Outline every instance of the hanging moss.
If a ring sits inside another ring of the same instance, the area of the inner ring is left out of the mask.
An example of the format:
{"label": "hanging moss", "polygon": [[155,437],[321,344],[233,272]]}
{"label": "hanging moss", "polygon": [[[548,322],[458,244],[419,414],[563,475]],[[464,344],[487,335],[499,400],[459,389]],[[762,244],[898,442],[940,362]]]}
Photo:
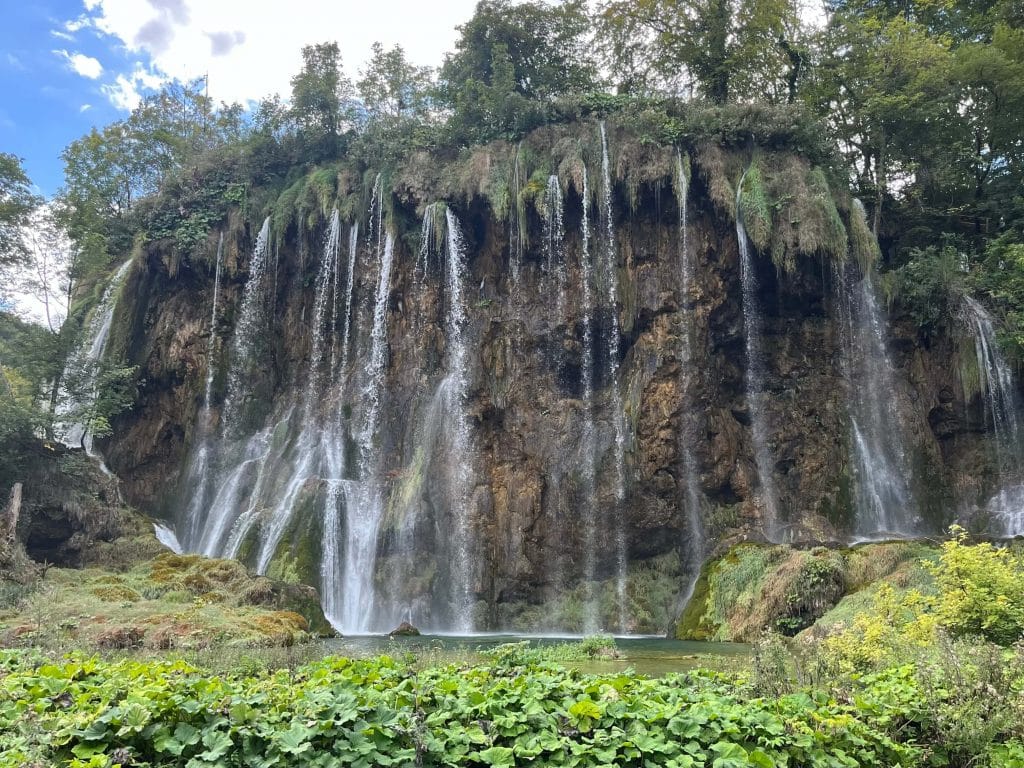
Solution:
{"label": "hanging moss", "polygon": [[681,150],[677,150],[677,162],[675,172],[671,175],[672,187],[677,200],[682,200],[689,188],[691,182],[693,170],[692,165],[691,158],[688,152]]}
{"label": "hanging moss", "polygon": [[847,232],[822,168],[813,167],[804,159],[789,153],[778,153],[765,157],[768,194],[772,201],[773,213],[770,252],[772,260],[778,269],[789,272],[795,269],[797,255],[822,257],[841,263],[846,261],[849,249]]}
{"label": "hanging moss", "polygon": [[725,213],[731,218],[735,219],[736,213],[736,197],[735,190],[729,180],[730,165],[729,158],[718,144],[704,143],[698,147],[696,155],[697,166],[705,183],[709,197],[717,208]]}
{"label": "hanging moss", "polygon": [[631,211],[637,211],[641,201],[641,190],[646,187],[660,190],[666,182],[671,183],[675,173],[675,154],[671,147],[633,140],[620,142],[617,150],[613,176],[622,181],[627,192],[627,202]]}
{"label": "hanging moss", "polygon": [[858,199],[853,201],[850,207],[848,232],[850,241],[850,249],[854,259],[860,268],[863,274],[867,274],[878,262],[880,258],[880,250],[877,240],[868,223],[866,213],[863,206]]}
{"label": "hanging moss", "polygon": [[969,403],[977,396],[983,393],[983,374],[980,368],[973,334],[967,328],[960,328],[957,333],[955,339],[955,361],[962,392],[965,403]]}
{"label": "hanging moss", "polygon": [[297,218],[298,202],[304,191],[305,179],[299,179],[281,193],[274,204],[271,215],[271,230],[281,236]]}
{"label": "hanging moss", "polygon": [[805,214],[800,223],[799,232],[799,251],[805,255],[819,255],[841,263],[845,261],[848,253],[848,238],[846,229],[840,217],[823,170],[819,167],[814,167],[809,171],[807,183],[808,196]]}
{"label": "hanging moss", "polygon": [[772,217],[768,194],[765,187],[764,178],[759,162],[756,158],[742,178],[742,187],[740,191],[740,215],[747,234],[754,247],[762,253],[768,249],[772,233]]}

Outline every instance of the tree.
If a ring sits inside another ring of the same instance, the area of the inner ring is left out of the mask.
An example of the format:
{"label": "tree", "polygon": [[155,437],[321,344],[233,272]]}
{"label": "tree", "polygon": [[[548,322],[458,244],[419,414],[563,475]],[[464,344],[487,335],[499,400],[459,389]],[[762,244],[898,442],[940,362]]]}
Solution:
{"label": "tree", "polygon": [[0,277],[9,266],[24,262],[27,255],[26,243],[23,238],[23,230],[29,223],[32,214],[41,203],[41,199],[32,192],[30,180],[24,170],[20,159],[12,154],[0,153]]}
{"label": "tree", "polygon": [[947,132],[956,111],[956,98],[951,86],[951,58],[948,39],[932,36],[926,28],[902,16],[886,20],[870,17],[856,17],[845,14],[834,16],[822,35],[820,60],[815,68],[814,80],[805,97],[826,123],[848,162],[861,194],[875,199],[873,229],[878,235],[884,198],[892,193],[895,183],[906,186],[922,159],[950,140]]}
{"label": "tree", "polygon": [[453,135],[461,142],[484,141],[498,136],[518,133],[531,128],[539,110],[559,97],[586,92],[598,86],[596,66],[589,52],[590,21],[583,0],[573,0],[554,7],[538,1],[514,4],[509,0],[480,0],[471,20],[458,28],[461,33],[454,52],[447,56],[439,77],[439,101],[453,111],[450,122]]}
{"label": "tree", "polygon": [[805,58],[798,4],[793,0],[604,0],[598,8],[599,40],[608,67],[615,75],[621,92],[645,94],[661,90],[677,93],[693,85],[716,104],[740,98],[780,100],[793,98]]}
{"label": "tree", "polygon": [[341,133],[354,125],[355,115],[352,82],[343,74],[340,50],[336,42],[305,46],[302,50],[303,64],[302,71],[291,79],[292,99],[290,114],[299,131],[300,137],[314,159],[334,157],[338,152]]}
{"label": "tree", "polygon": [[397,45],[386,52],[380,42],[375,42],[372,49],[373,53],[357,84],[359,95],[366,111],[368,131],[376,130],[390,135],[407,123],[424,121],[428,118],[430,103],[429,93],[432,85],[431,68],[413,66],[406,58],[403,49]]}

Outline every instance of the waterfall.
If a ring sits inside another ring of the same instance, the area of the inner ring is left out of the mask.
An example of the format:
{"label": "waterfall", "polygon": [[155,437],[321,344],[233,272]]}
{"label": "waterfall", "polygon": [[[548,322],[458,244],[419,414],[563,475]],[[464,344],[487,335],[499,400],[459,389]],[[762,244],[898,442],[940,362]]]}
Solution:
{"label": "waterfall", "polygon": [[199,527],[202,522],[202,514],[208,500],[213,459],[210,441],[210,430],[212,391],[216,371],[215,360],[218,339],[216,330],[217,324],[221,274],[223,259],[224,236],[222,232],[219,238],[216,257],[209,336],[207,344],[207,367],[203,402],[198,417],[197,443],[198,447],[192,457],[186,474],[187,486],[193,490],[184,518],[188,531],[185,537],[185,541],[195,541],[200,534]]}
{"label": "waterfall", "polygon": [[602,150],[602,169],[604,237],[602,252],[602,269],[610,320],[606,341],[608,360],[607,376],[610,390],[611,418],[615,431],[614,458],[616,476],[614,517],[612,523],[615,540],[616,576],[620,632],[626,628],[626,596],[628,557],[623,503],[625,499],[625,459],[626,429],[624,407],[618,375],[620,364],[621,346],[618,310],[618,262],[615,240],[612,186],[608,145],[605,125],[602,120],[600,127]]}
{"label": "waterfall", "polygon": [[746,353],[746,396],[751,425],[752,443],[756,468],[760,484],[765,517],[764,526],[766,537],[773,541],[778,541],[781,533],[778,512],[778,497],[775,483],[773,462],[767,439],[764,406],[766,376],[763,345],[763,321],[758,294],[758,285],[754,261],[742,216],[742,187],[747,173],[743,173],[737,186],[736,201],[736,228],[740,259],[743,317]]}
{"label": "waterfall", "polygon": [[582,198],[580,271],[581,275],[581,300],[580,313],[583,325],[581,362],[583,423],[581,433],[580,464],[584,505],[584,577],[587,593],[584,617],[584,631],[589,634],[598,632],[601,628],[598,596],[595,591],[597,556],[597,535],[600,522],[596,513],[599,508],[596,489],[597,454],[594,409],[595,366],[593,342],[593,327],[594,299],[592,290],[593,266],[590,250],[591,235],[589,221],[590,193],[588,173],[585,164],[582,171]]}
{"label": "waterfall", "polygon": [[855,518],[853,533],[861,539],[915,534],[916,502],[908,481],[912,473],[908,462],[902,418],[897,407],[897,382],[885,341],[885,323],[870,274],[860,277],[852,264],[836,268],[839,291],[840,329],[843,341],[843,357],[848,393],[851,440],[852,483]]}
{"label": "waterfall", "polygon": [[544,237],[545,275],[556,297],[554,321],[556,325],[564,318],[566,299],[566,286],[564,250],[565,234],[563,216],[563,201],[561,189],[557,175],[549,175],[545,196]]}
{"label": "waterfall", "polygon": [[519,294],[525,246],[522,235],[521,229],[523,225],[520,208],[520,202],[522,189],[521,166],[520,158],[523,144],[518,143],[513,160],[513,168],[509,214],[509,256],[511,280],[510,294],[514,304],[518,305],[520,298]]}
{"label": "waterfall", "polygon": [[689,538],[684,565],[690,570],[691,578],[680,602],[684,605],[689,599],[696,584],[704,554],[703,526],[701,520],[701,503],[697,461],[693,448],[699,437],[695,421],[693,389],[695,368],[694,351],[694,312],[689,305],[694,276],[694,265],[689,249],[688,216],[688,195],[689,181],[684,171],[681,152],[676,153],[678,186],[677,198],[679,219],[679,308],[681,320],[679,357],[681,402],[679,445],[682,467],[682,479],[685,484],[684,509],[689,530]]}
{"label": "waterfall", "polygon": [[447,465],[449,502],[453,511],[452,550],[453,558],[450,577],[451,602],[455,628],[464,632],[473,631],[473,593],[472,589],[473,571],[471,560],[473,547],[469,505],[472,482],[471,436],[466,403],[469,394],[468,347],[467,331],[468,318],[464,293],[467,269],[465,246],[458,221],[450,209],[446,211],[447,241],[446,285],[448,294],[445,327],[447,343],[446,375],[440,386],[450,431],[448,438],[449,452]]}
{"label": "waterfall", "polygon": [[250,380],[255,364],[254,356],[264,332],[266,288],[265,283],[270,240],[270,216],[264,221],[257,237],[235,329],[230,354],[230,366],[228,371],[227,394],[223,407],[222,434],[229,435],[231,430],[240,429],[243,425],[237,423],[242,416],[240,401],[250,389]]}
{"label": "waterfall", "polygon": [[349,234],[348,261],[345,288],[345,294],[342,322],[340,370],[340,374],[344,377],[348,367],[353,321],[353,299],[355,266],[357,258],[359,229],[358,223],[354,223],[350,229]]}
{"label": "waterfall", "polygon": [[[65,419],[81,418],[80,410],[91,406],[97,395],[100,366],[105,355],[119,295],[133,261],[131,257],[115,271],[106,287],[86,326],[80,345],[69,357],[62,375],[62,381],[66,383],[70,378],[83,377],[79,387],[80,391],[73,394],[63,390],[59,399],[55,414],[61,441],[71,447],[82,446],[88,455],[95,457],[93,437],[87,425]],[[100,463],[105,472],[110,472]]]}
{"label": "waterfall", "polygon": [[962,311],[962,321],[973,340],[977,367],[978,387],[986,422],[992,424],[994,453],[998,472],[1000,490],[988,501],[987,510],[995,523],[993,533],[998,535],[1015,536],[1024,534],[1024,448],[1021,444],[1020,410],[1021,404],[1012,371],[999,346],[992,317],[978,301],[965,296]]}
{"label": "waterfall", "polygon": [[[179,528],[179,536],[185,549],[209,556],[219,555],[223,540],[235,520],[244,479],[257,459],[244,445],[239,456],[228,456],[221,450],[215,462],[208,432],[201,435],[196,454],[189,465],[199,471],[188,473],[185,487],[189,500],[182,517],[183,533]],[[230,363],[227,376],[227,394],[223,407],[220,432],[222,442],[243,426],[236,423],[241,415],[241,402],[249,389],[249,374],[255,363],[253,359],[263,328],[266,274],[269,248],[270,217],[266,217],[256,241],[230,350]],[[209,473],[232,458],[238,459],[208,506],[206,502],[213,478]]]}
{"label": "waterfall", "polygon": [[204,392],[203,410],[205,414],[209,412],[215,375],[215,367],[214,362],[218,337],[216,330],[217,322],[221,275],[223,260],[224,237],[222,232],[219,238],[216,257],[209,338],[207,345],[207,368]]}
{"label": "waterfall", "polygon": [[390,294],[394,244],[393,237],[389,231],[378,254],[379,271],[373,311],[373,321],[370,338],[370,356],[361,397],[366,409],[361,427],[356,434],[360,467],[360,482],[345,484],[345,558],[343,572],[341,627],[348,632],[366,632],[373,616],[374,580],[378,535],[385,508],[381,474],[382,457],[379,436],[381,406],[383,399],[387,349],[387,313]]}

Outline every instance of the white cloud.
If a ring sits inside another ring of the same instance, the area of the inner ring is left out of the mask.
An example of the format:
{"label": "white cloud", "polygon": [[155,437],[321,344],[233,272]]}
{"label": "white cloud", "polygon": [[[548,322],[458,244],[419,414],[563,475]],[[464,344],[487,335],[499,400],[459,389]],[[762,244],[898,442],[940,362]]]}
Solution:
{"label": "white cloud", "polygon": [[65,31],[57,29],[53,29],[55,30],[50,30],[50,34],[55,37],[64,40],[73,42],[75,39],[73,35]]}
{"label": "white cloud", "polygon": [[[414,64],[438,66],[445,52],[452,48],[458,34],[453,27],[470,19],[477,0],[449,0],[447,3],[423,3],[422,0],[390,0],[390,2],[356,4],[352,0],[324,3],[322,0],[86,0],[90,25],[113,38],[130,52],[148,55],[157,72],[171,78],[190,80],[209,74],[210,93],[215,100],[250,102],[272,93],[288,94],[290,79],[301,67],[301,46],[336,39],[341,48],[346,72],[353,78],[370,54],[370,46],[379,39],[386,47],[400,43]],[[120,81],[123,76],[134,89],[148,87],[132,75],[119,75],[118,82],[105,88],[118,89],[123,97],[129,90]]]}
{"label": "white cloud", "polygon": [[91,79],[97,79],[103,74],[103,66],[97,59],[77,52],[72,54],[65,50],[58,50],[53,53],[64,58],[72,70],[84,77]]}
{"label": "white cloud", "polygon": [[80,106],[79,111],[80,113],[84,113],[92,108],[92,104],[85,103]]}
{"label": "white cloud", "polygon": [[23,62],[15,55],[9,52],[5,56],[8,66],[13,69],[25,72],[26,68]]}
{"label": "white cloud", "polygon": [[113,83],[101,85],[100,89],[114,107],[123,111],[130,111],[136,107],[142,98],[142,91],[147,90],[152,91],[157,90],[166,82],[167,78],[159,74],[146,69],[140,63],[136,63],[135,68],[130,74],[118,74]]}

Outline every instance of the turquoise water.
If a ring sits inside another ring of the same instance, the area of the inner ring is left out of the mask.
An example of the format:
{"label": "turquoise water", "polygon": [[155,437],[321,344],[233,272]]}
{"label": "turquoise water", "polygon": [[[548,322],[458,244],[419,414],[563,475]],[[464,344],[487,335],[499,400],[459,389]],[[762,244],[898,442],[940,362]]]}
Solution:
{"label": "turquoise water", "polygon": [[[747,644],[684,641],[645,636],[625,636],[614,638],[623,659],[592,659],[558,662],[591,673],[613,673],[631,669],[638,673],[656,676],[702,667],[723,670],[733,670],[745,667],[751,650]],[[413,653],[429,663],[473,661],[479,659],[479,653],[503,644],[527,641],[536,646],[548,646],[580,641],[580,636],[550,636],[503,634],[480,634],[476,635],[422,635],[417,637],[353,636],[324,640],[325,652],[332,654],[358,656]]]}

